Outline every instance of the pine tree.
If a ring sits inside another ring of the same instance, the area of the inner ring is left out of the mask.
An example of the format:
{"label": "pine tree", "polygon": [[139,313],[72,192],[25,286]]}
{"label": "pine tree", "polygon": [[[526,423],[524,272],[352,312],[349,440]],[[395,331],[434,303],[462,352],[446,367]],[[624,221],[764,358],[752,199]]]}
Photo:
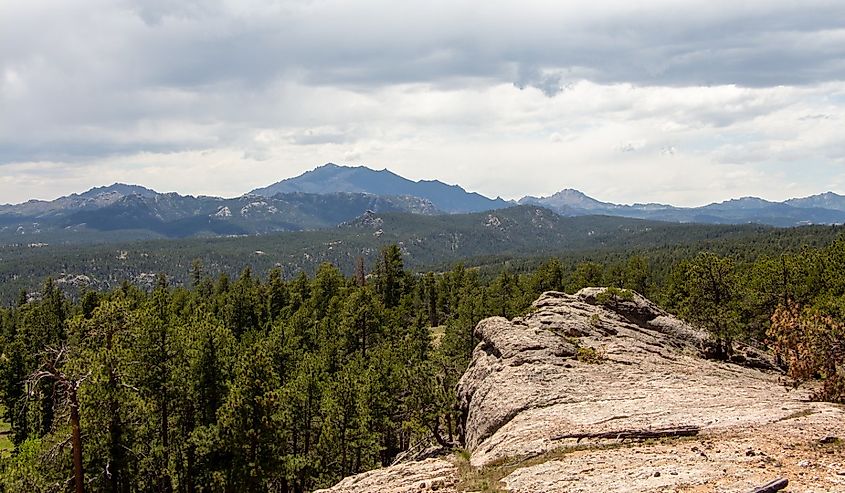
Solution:
{"label": "pine tree", "polygon": [[401,251],[395,243],[384,248],[381,252],[381,257],[376,270],[377,291],[381,298],[381,302],[385,307],[390,308],[397,307],[403,293],[405,277],[404,266]]}
{"label": "pine tree", "polygon": [[361,357],[366,358],[367,354],[367,348],[377,344],[382,324],[382,309],[373,292],[369,288],[365,287],[354,290],[347,299],[344,305],[342,320],[343,331],[346,342],[346,354],[360,353]]}
{"label": "pine tree", "polygon": [[79,317],[73,320],[70,331],[79,348],[77,365],[86,367],[92,372],[89,382],[80,393],[79,400],[83,411],[82,418],[84,428],[88,431],[87,448],[95,458],[94,465],[98,473],[95,478],[104,490],[114,492],[129,492],[133,482],[133,473],[128,452],[132,450],[130,424],[134,419],[138,395],[132,384],[131,367],[128,351],[133,339],[131,332],[133,324],[129,302],[122,295],[113,300],[106,300],[95,309],[89,318]]}
{"label": "pine tree", "polygon": [[281,270],[276,267],[270,271],[267,296],[268,306],[268,312],[270,321],[274,321],[282,315],[284,310],[288,305],[288,299],[289,297],[287,287],[282,279]]}
{"label": "pine tree", "polygon": [[685,272],[687,295],[681,305],[681,313],[684,317],[709,331],[716,340],[716,356],[726,358],[732,353],[732,340],[738,335],[740,287],[736,277],[734,264],[731,259],[703,251],[687,265]]}
{"label": "pine tree", "polygon": [[281,399],[279,378],[273,368],[272,358],[264,344],[258,343],[245,348],[238,359],[228,395],[219,413],[220,439],[218,446],[223,447],[228,451],[231,462],[226,473],[228,489],[232,491],[265,491],[275,478],[281,456],[278,413]]}

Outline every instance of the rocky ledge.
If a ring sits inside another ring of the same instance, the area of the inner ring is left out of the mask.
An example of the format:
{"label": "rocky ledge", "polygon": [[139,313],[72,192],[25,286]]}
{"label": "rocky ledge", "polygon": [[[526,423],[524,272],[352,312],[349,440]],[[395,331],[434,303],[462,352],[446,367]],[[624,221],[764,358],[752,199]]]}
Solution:
{"label": "rocky ledge", "polygon": [[[541,295],[528,315],[510,321],[496,317],[481,321],[475,330],[480,341],[456,391],[463,416],[463,443],[468,454],[447,454],[440,458],[402,464],[345,479],[328,491],[345,492],[467,491],[488,488],[517,492],[750,491],[779,477],[790,480],[789,491],[818,492],[845,491],[845,446],[834,436],[844,434],[845,410],[842,406],[808,401],[808,390],[790,390],[763,352],[744,347],[734,360],[744,365],[708,360],[711,345],[707,335],[670,315],[640,295],[610,296],[601,288],[587,288],[574,295],[552,292]],[[651,435],[684,435],[648,440],[638,440]]]}

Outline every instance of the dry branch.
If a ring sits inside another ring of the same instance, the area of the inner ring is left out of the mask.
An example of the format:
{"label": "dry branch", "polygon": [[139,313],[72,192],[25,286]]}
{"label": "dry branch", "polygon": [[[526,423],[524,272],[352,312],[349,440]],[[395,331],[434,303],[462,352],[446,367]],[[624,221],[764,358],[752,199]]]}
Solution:
{"label": "dry branch", "polygon": [[748,493],[775,493],[787,487],[789,483],[788,479],[783,478],[779,478],[763,486],[756,488]]}
{"label": "dry branch", "polygon": [[641,430],[625,430],[594,433],[577,433],[558,435],[551,438],[551,440],[575,439],[579,442],[583,439],[600,439],[641,440],[670,437],[683,437],[696,436],[700,431],[700,427],[696,426],[682,426],[669,428]]}
{"label": "dry branch", "polygon": [[26,382],[28,396],[32,397],[43,380],[52,383],[54,395],[59,390],[70,411],[70,419],[72,431],[71,436],[74,475],[73,480],[75,493],[84,493],[84,473],[82,453],[82,436],[80,422],[78,395],[78,390],[81,384],[90,374],[74,379],[67,376],[62,369],[67,360],[68,348],[64,342],[59,348],[48,348],[45,352],[41,366],[29,376]]}

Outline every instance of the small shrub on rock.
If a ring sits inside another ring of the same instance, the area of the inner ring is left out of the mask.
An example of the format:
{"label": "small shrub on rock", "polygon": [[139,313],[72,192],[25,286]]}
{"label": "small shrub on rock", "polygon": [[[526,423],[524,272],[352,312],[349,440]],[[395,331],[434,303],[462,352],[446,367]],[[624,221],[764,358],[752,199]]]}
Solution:
{"label": "small shrub on rock", "polygon": [[802,309],[796,303],[776,308],[768,334],[771,339],[773,349],[786,365],[788,375],[792,380],[795,387],[807,381],[817,379],[821,380],[822,386],[814,395],[815,399],[841,403],[845,402],[845,326],[839,317],[832,316],[823,309],[817,308]]}

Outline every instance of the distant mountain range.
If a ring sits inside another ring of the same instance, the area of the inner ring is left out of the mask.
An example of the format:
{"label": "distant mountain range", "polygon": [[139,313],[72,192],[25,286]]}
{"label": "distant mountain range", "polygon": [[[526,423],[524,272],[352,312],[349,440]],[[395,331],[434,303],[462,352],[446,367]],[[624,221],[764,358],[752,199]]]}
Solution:
{"label": "distant mountain range", "polygon": [[650,203],[646,204],[623,205],[598,201],[577,190],[565,189],[553,195],[539,198],[530,196],[520,199],[519,203],[545,207],[565,216],[602,215],[687,223],[722,224],[740,224],[753,223],[784,227],[812,224],[845,224],[845,197],[831,192],[779,202],[773,202],[754,197],[745,197],[699,207],[676,207],[671,205]]}
{"label": "distant mountain range", "polygon": [[430,202],[420,197],[339,192],[321,194],[294,192],[277,194],[271,197],[251,195],[228,199],[204,196],[185,196],[174,193],[159,193],[143,187],[121,184],[115,184],[49,201],[31,201],[17,205],[0,206],[0,240],[31,241],[44,238],[53,241],[74,238],[85,242],[91,232],[112,233],[95,237],[103,239],[140,239],[161,237],[234,236],[327,228],[355,218],[367,211],[388,212],[404,212],[426,215],[442,213]]}
{"label": "distant mountain range", "polygon": [[[0,242],[78,241],[205,236],[234,236],[327,228],[351,221],[368,212],[401,212],[426,215],[469,213],[508,208],[517,204],[498,198],[494,199],[434,180],[411,181],[387,170],[341,166],[330,163],[298,176],[256,189],[241,197],[227,198],[160,193],[137,185],[117,184],[63,197],[52,201],[32,200],[18,205],[0,205]],[[562,216],[600,215],[685,223],[728,224],[755,223],[782,227],[809,224],[845,224],[845,197],[831,192],[779,202],[748,197],[692,208],[677,207],[663,204],[643,204],[623,205],[598,201],[576,190],[565,189],[549,197],[524,197],[518,204],[544,207]]]}

